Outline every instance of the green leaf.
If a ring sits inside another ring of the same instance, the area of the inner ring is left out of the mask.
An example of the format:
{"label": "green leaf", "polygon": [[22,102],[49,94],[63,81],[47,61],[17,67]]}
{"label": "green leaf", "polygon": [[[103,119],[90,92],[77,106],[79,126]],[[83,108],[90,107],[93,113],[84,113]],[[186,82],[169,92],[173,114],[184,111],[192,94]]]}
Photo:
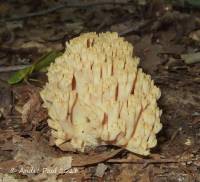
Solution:
{"label": "green leaf", "polygon": [[15,84],[21,81],[25,78],[27,77],[27,75],[31,74],[34,68],[34,66],[30,66],[30,67],[25,68],[19,71],[18,71],[11,76],[8,81],[9,84]]}
{"label": "green leaf", "polygon": [[14,84],[18,83],[26,78],[34,71],[42,71],[47,70],[47,68],[51,63],[55,61],[55,58],[63,54],[61,53],[63,52],[60,52],[52,51],[44,55],[40,58],[33,64],[32,65],[32,66],[25,68],[19,71],[18,71],[11,76],[8,81],[9,84]]}
{"label": "green leaf", "polygon": [[43,70],[48,67],[51,63],[55,61],[55,58],[63,54],[61,53],[63,52],[58,52],[52,51],[43,56],[35,63],[35,67],[34,71],[38,71]]}

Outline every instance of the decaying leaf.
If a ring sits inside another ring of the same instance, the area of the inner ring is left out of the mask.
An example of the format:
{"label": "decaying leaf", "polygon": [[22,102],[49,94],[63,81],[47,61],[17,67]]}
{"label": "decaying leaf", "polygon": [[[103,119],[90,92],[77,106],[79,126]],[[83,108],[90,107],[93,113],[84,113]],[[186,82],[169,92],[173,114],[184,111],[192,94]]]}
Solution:
{"label": "decaying leaf", "polygon": [[39,111],[40,107],[41,104],[39,94],[38,96],[37,92],[33,92],[31,96],[30,94],[30,98],[27,103],[23,106],[22,111],[22,121],[23,123],[27,123],[29,121],[33,118],[34,113]]}
{"label": "decaying leaf", "polygon": [[137,68],[139,60],[134,54],[132,45],[127,42],[116,33],[111,33],[107,32],[102,34],[90,33],[84,34],[79,37],[73,39],[67,44],[67,48],[64,54],[60,57],[56,59],[55,63],[50,66],[48,72],[48,82],[42,91],[41,96],[44,101],[44,105],[48,110],[50,118],[47,122],[52,129],[52,135],[55,139],[55,143],[58,147],[65,142],[69,142],[76,149],[80,151],[84,151],[85,147],[89,146],[93,147],[101,145],[114,145],[122,147],[132,152],[144,155],[148,155],[151,148],[155,146],[157,142],[155,134],[159,132],[162,126],[160,122],[160,118],[161,112],[158,107],[156,102],[159,98],[161,94],[159,89],[155,86],[153,81],[150,76],[143,73],[142,70]]}
{"label": "decaying leaf", "polygon": [[150,72],[148,73],[153,73],[157,68],[157,66],[161,64],[161,57],[160,59],[159,55],[162,51],[162,46],[158,44],[152,43],[152,35],[148,35],[150,34],[143,36],[143,37],[135,46],[135,48],[137,55],[140,55],[142,60],[141,61],[141,65],[144,70]]}
{"label": "decaying leaf", "polygon": [[22,114],[22,123],[26,123],[30,122],[35,125],[41,121],[47,118],[47,114],[46,109],[42,108],[42,102],[39,94],[39,90],[37,87],[31,86],[23,86],[19,87],[14,91],[18,100],[18,104],[15,106],[16,110]]}

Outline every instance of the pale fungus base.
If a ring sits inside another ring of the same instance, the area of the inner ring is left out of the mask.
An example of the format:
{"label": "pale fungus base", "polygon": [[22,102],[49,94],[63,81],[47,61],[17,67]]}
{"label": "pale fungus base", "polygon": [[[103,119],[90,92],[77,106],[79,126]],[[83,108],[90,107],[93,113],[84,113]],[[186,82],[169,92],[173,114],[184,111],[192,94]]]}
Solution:
{"label": "pale fungus base", "polygon": [[52,129],[52,135],[55,139],[55,143],[58,147],[63,143],[68,142],[76,149],[83,152],[86,146],[93,147],[107,144],[122,147],[132,152],[143,155],[148,155],[151,148],[157,144],[156,135],[162,128],[160,121],[161,112],[158,107],[156,102],[159,98],[161,94],[159,89],[155,86],[153,81],[150,76],[142,72],[142,69],[138,68],[139,59],[133,54],[133,46],[115,33],[108,32],[99,34],[93,33],[87,33],[71,40],[67,44],[67,48],[64,54],[56,59],[55,63],[51,64],[48,70],[48,81],[41,93],[44,105],[48,110],[49,115],[48,124]]}

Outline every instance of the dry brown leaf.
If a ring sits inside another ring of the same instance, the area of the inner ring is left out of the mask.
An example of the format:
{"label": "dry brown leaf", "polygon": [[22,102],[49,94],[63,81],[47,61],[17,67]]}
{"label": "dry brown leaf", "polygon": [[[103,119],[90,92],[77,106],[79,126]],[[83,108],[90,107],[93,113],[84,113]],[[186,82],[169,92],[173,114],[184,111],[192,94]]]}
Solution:
{"label": "dry brown leaf", "polygon": [[20,161],[21,161],[27,166],[33,167],[35,170],[39,171],[45,168],[49,165],[49,161],[50,159],[52,160],[55,156],[55,155],[52,148],[48,146],[48,144],[45,140],[41,139],[39,141],[26,139],[22,137],[16,136],[17,137],[13,138],[13,143],[16,148],[16,153],[14,157],[15,160]]}
{"label": "dry brown leaf", "polygon": [[174,30],[168,29],[170,30],[167,30],[159,32],[159,36],[160,35],[157,41],[160,41],[158,42],[162,45],[162,49],[163,47],[162,53],[173,54],[179,54],[183,53],[185,49],[185,45],[181,44],[177,44],[176,41],[177,32]]}
{"label": "dry brown leaf", "polygon": [[[47,118],[47,113],[45,109],[41,106],[42,104],[41,99],[39,95],[39,91],[38,88],[31,86],[20,86],[22,87],[18,87],[15,91],[16,97],[18,97],[18,103],[16,107],[15,105],[16,110],[18,110],[22,115],[22,123],[26,123],[31,122],[32,124],[36,124],[43,120]],[[22,107],[22,109],[20,105],[24,105]]]}
{"label": "dry brown leaf", "polygon": [[[62,144],[58,147],[63,151],[74,152],[76,152],[76,149],[73,148],[72,144],[68,143],[70,142],[66,142]],[[53,137],[51,135],[51,138],[50,143],[51,141],[50,145],[55,145],[55,142]]]}
{"label": "dry brown leaf", "polygon": [[22,111],[22,123],[26,123],[32,119],[35,112],[39,111],[41,104],[39,96],[37,93],[32,93],[30,96],[30,97],[27,103],[23,106]]}
{"label": "dry brown leaf", "polygon": [[134,172],[134,170],[129,168],[127,164],[122,167],[120,167],[121,171],[120,172],[117,176],[116,178],[116,182],[132,182],[135,176],[136,170]]}
{"label": "dry brown leaf", "polygon": [[33,87],[32,87],[28,85],[20,85],[22,86],[17,86],[13,88],[13,91],[14,95],[18,102],[16,103],[20,105],[21,105],[25,104],[28,100],[30,95],[32,92],[31,92]]}
{"label": "dry brown leaf", "polygon": [[141,179],[140,178],[139,182],[151,182],[150,179],[149,175],[146,171],[144,174],[143,172]]}
{"label": "dry brown leaf", "polygon": [[158,44],[153,44],[151,38],[152,40],[152,35],[145,35],[139,42],[135,44],[135,49],[138,57],[139,56],[141,59],[141,67],[146,71],[149,73],[153,73],[157,68],[157,66],[161,64],[161,59],[158,54],[162,52],[162,46]]}
{"label": "dry brown leaf", "polygon": [[51,167],[49,168],[56,169],[57,169],[58,174],[63,173],[67,170],[71,168],[72,161],[72,157],[70,156],[62,156],[64,157],[54,158],[50,161],[50,165]]}
{"label": "dry brown leaf", "polygon": [[139,182],[151,182],[151,178],[150,174],[151,170],[150,172],[150,167],[149,167],[143,171],[140,179]]}
{"label": "dry brown leaf", "polygon": [[57,180],[60,180],[61,179],[65,182],[72,181],[72,179],[75,181],[79,182],[80,181],[85,181],[83,180],[91,178],[91,174],[89,174],[85,171],[87,170],[82,169],[84,170],[78,170],[77,173],[74,169],[74,172],[68,172],[64,174],[59,175]]}
{"label": "dry brown leaf", "polygon": [[[27,176],[32,177],[33,182],[34,181],[44,180],[42,181],[54,181],[56,180],[58,175],[61,174],[65,173],[65,171],[71,168],[72,161],[72,157],[67,155],[61,156],[56,152],[49,146],[47,141],[43,140],[43,138],[42,137],[39,141],[26,139],[22,137],[17,137],[17,136],[13,139],[16,149],[16,153],[14,157],[15,160],[23,163],[23,165],[17,166],[16,167],[16,172],[20,173]],[[33,176],[33,174],[37,175],[33,177]]]}
{"label": "dry brown leaf", "polygon": [[195,41],[199,42],[200,40],[200,30],[195,30],[197,31],[193,31],[189,34],[189,38],[190,38]]}

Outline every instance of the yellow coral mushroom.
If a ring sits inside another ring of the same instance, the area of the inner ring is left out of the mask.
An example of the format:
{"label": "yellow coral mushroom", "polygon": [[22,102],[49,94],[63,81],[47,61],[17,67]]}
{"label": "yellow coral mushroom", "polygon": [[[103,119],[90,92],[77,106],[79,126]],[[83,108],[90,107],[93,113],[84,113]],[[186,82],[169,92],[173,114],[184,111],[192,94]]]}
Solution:
{"label": "yellow coral mushroom", "polygon": [[48,109],[49,117],[48,124],[52,129],[52,135],[55,139],[55,143],[58,147],[67,141],[76,149],[82,151],[88,146],[93,147],[101,145],[114,145],[122,147],[132,152],[143,155],[148,155],[151,148],[157,144],[156,135],[160,130],[162,126],[160,122],[160,118],[161,112],[158,107],[156,102],[159,98],[161,94],[159,89],[155,86],[153,81],[150,76],[142,72],[142,69],[138,68],[139,58],[134,55],[133,50],[133,46],[115,33],[108,32],[99,34],[93,33],[87,33],[71,40],[67,44],[67,48],[64,54],[56,59],[54,63],[48,68],[48,81],[41,92],[41,96],[44,102],[44,106]]}

